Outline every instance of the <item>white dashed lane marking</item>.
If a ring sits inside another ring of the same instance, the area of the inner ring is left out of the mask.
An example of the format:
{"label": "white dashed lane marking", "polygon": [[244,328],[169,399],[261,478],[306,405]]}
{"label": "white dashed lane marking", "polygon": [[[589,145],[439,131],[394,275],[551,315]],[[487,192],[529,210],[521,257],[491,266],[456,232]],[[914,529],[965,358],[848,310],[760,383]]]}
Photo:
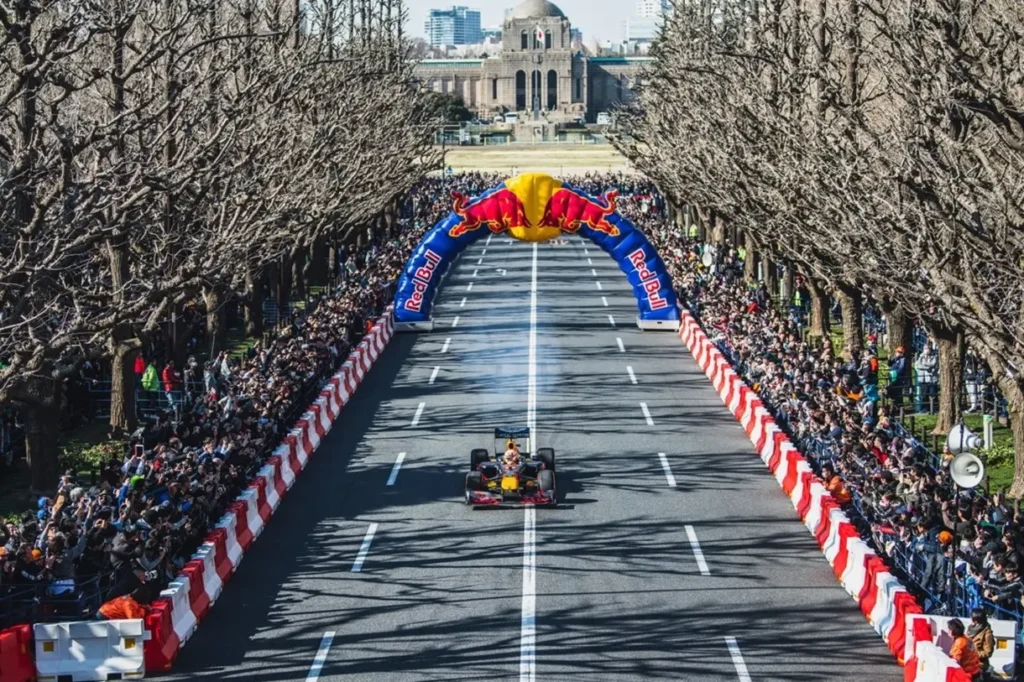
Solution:
{"label": "white dashed lane marking", "polygon": [[665,453],[658,453],[659,458],[667,480],[669,487],[676,487],[676,480],[671,470],[671,468]]}
{"label": "white dashed lane marking", "polygon": [[603,303],[604,307],[609,307],[609,304],[606,297],[602,295],[601,299]]}
{"label": "white dashed lane marking", "polygon": [[435,366],[430,376],[428,383],[429,385],[433,385],[438,375],[441,366]]}
{"label": "white dashed lane marking", "polygon": [[403,462],[407,454],[406,452],[400,452],[397,457],[392,469],[386,485],[389,486],[393,486],[396,481]]}
{"label": "white dashed lane marking", "polygon": [[464,307],[466,303],[467,299],[467,297],[463,297],[460,303],[460,307]]}
{"label": "white dashed lane marking", "polygon": [[649,426],[653,426],[655,425],[646,403],[641,401],[640,405],[641,409],[646,421]]}
{"label": "white dashed lane marking", "polygon": [[685,528],[692,550],[700,571],[702,575],[706,576],[711,575],[698,540],[693,525],[686,525]]}
{"label": "white dashed lane marking", "polygon": [[748,671],[737,641],[734,637],[726,636],[725,640],[740,682],[752,682],[752,679]]}
{"label": "white dashed lane marking", "polygon": [[625,353],[626,351],[622,339],[618,336],[616,339],[620,352]]}
{"label": "white dashed lane marking", "polygon": [[417,426],[419,422],[425,407],[425,402],[420,402],[411,423],[413,427]]}
{"label": "white dashed lane marking", "polygon": [[600,281],[596,281],[595,283],[598,290],[603,290],[603,287],[601,282]]}
{"label": "white dashed lane marking", "polygon": [[610,313],[607,317],[611,325],[611,326],[615,327],[616,325],[614,318]]}
{"label": "white dashed lane marking", "polygon": [[467,289],[467,292],[472,290],[474,282],[470,282],[467,286],[466,291]]}
{"label": "white dashed lane marking", "polygon": [[368,554],[374,536],[378,526],[378,523],[371,523],[363,541],[356,559],[352,567],[351,572],[361,572],[363,564]]}
{"label": "white dashed lane marking", "polygon": [[474,270],[471,276],[474,277],[476,277],[478,273],[478,269],[474,269]]}
{"label": "white dashed lane marking", "polygon": [[632,384],[636,385],[638,383],[633,369],[631,366],[627,366],[627,371],[630,378]]}
{"label": "white dashed lane marking", "polygon": [[447,353],[448,350],[450,345],[451,339],[449,336],[445,341],[440,352],[443,353],[441,354]]}
{"label": "white dashed lane marking", "polygon": [[317,653],[306,678],[306,682],[317,682],[329,652],[335,633],[334,631],[327,631],[323,636]]}
{"label": "white dashed lane marking", "polygon": [[591,272],[594,277],[597,277],[596,269],[594,269],[592,268]]}
{"label": "white dashed lane marking", "polygon": [[460,316],[456,315],[452,323],[451,328],[456,328],[460,320]]}

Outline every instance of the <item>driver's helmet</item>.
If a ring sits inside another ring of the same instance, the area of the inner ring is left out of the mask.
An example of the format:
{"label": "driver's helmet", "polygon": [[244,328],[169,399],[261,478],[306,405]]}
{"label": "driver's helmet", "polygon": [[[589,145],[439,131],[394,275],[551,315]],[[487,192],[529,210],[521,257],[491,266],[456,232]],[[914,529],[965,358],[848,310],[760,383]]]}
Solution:
{"label": "driver's helmet", "polygon": [[520,456],[518,450],[510,447],[503,455],[503,462],[506,467],[518,467],[520,463]]}

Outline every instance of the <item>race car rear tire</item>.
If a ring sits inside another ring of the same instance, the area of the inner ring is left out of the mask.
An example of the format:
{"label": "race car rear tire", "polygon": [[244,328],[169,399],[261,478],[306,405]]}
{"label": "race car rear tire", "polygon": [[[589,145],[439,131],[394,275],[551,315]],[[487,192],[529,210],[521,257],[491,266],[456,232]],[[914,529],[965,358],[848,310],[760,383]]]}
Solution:
{"label": "race car rear tire", "polygon": [[555,452],[553,448],[538,448],[535,457],[535,459],[544,463],[547,469],[555,472]]}
{"label": "race car rear tire", "polygon": [[485,487],[481,473],[476,471],[467,473],[465,481],[465,489],[468,491],[480,491],[485,490]]}
{"label": "race car rear tire", "polygon": [[543,470],[538,473],[538,485],[541,491],[555,491],[556,485],[554,472],[550,470]]}
{"label": "race car rear tire", "polygon": [[479,465],[490,460],[490,453],[485,449],[473,449],[471,452],[471,471],[476,471]]}

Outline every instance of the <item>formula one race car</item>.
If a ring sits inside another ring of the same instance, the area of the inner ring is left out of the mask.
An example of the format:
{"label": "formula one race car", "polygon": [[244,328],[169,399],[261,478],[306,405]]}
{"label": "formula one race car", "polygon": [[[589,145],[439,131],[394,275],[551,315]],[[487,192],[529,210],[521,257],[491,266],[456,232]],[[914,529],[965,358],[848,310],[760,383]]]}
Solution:
{"label": "formula one race car", "polygon": [[[555,454],[553,448],[539,448],[535,454],[531,452],[530,431],[528,427],[495,428],[495,448],[493,454],[485,449],[473,449],[470,458],[470,472],[465,476],[465,502],[475,508],[538,506],[555,506],[557,502],[555,471]],[[519,440],[525,443],[525,451],[519,449]]]}

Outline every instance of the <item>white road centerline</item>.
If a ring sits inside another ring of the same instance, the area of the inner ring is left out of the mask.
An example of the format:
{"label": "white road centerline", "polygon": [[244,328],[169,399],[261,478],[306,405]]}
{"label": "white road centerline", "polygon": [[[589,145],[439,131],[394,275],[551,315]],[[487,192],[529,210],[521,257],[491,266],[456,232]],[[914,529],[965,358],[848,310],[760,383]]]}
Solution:
{"label": "white road centerline", "polygon": [[694,529],[693,525],[685,525],[686,533],[699,569],[702,575],[706,576],[711,575]]}
{"label": "white road centerline", "polygon": [[640,402],[640,407],[648,425],[653,426],[655,425],[646,403],[647,402]]}
{"label": "white road centerline", "polygon": [[584,254],[589,256],[589,250],[586,248],[584,248]]}
{"label": "white road centerline", "polygon": [[479,258],[476,264],[478,265],[482,264],[483,260],[483,257],[482,257],[480,258]]}
{"label": "white road centerline", "polygon": [[485,256],[488,249],[484,248],[481,253],[481,256]]}
{"label": "white road centerline", "polygon": [[435,366],[430,376],[428,383],[429,385],[433,385],[438,375],[441,366]]}
{"label": "white road centerline", "polygon": [[609,304],[606,297],[602,295],[601,299],[603,303],[604,307],[609,307]]}
{"label": "white road centerline", "polygon": [[[536,518],[535,509],[531,506],[525,509],[524,516],[523,547],[523,578],[521,620],[520,663],[520,682],[535,682],[536,676]],[[531,282],[530,326],[528,358],[528,390],[527,425],[531,432],[531,438],[536,439],[537,360],[537,292],[538,244],[534,241],[533,248]]]}
{"label": "white road centerline", "polygon": [[417,426],[419,422],[425,407],[425,402],[420,402],[411,423],[412,428],[413,427]]}
{"label": "white road centerline", "polygon": [[461,300],[460,305],[460,307],[464,307],[466,303],[467,299],[467,297],[463,297]]}
{"label": "white road centerline", "polygon": [[598,290],[603,290],[603,287],[601,282],[600,281],[596,281],[595,283]]}
{"label": "white road centerline", "polygon": [[520,666],[520,682],[535,682],[536,669],[536,516],[534,507],[528,506],[525,511],[523,557],[523,591],[521,625]]}
{"label": "white road centerline", "polygon": [[467,292],[472,290],[474,282],[470,282],[467,286],[466,291],[467,289]]}
{"label": "white road centerline", "polygon": [[669,487],[676,487],[677,483],[670,466],[666,453],[658,453],[659,458],[667,480]]}
{"label": "white road centerline", "polygon": [[587,258],[587,260],[589,265],[593,265],[593,262],[591,258]]}
{"label": "white road centerline", "polygon": [[591,270],[592,274],[592,276],[597,277],[596,269],[592,268]]}
{"label": "white road centerline", "polygon": [[400,452],[397,457],[386,484],[388,486],[393,486],[396,481],[403,462],[407,454],[406,452]]}
{"label": "white road centerline", "polygon": [[493,236],[493,232],[492,234],[489,234],[485,243],[486,246],[489,246],[491,242]]}
{"label": "white road centerline", "polygon": [[636,385],[638,383],[633,369],[631,366],[627,366],[627,371],[630,378],[632,384]]}
{"label": "white road centerline", "polygon": [[443,353],[441,354],[447,353],[451,340],[449,336],[445,341],[440,352]]}
{"label": "white road centerline", "polygon": [[456,315],[452,323],[451,328],[456,328],[460,320],[460,316]]}
{"label": "white road centerline", "polygon": [[373,538],[378,526],[378,523],[371,523],[365,536],[355,561],[350,572],[361,572],[362,566],[368,554]]}
{"label": "white road centerline", "polygon": [[616,339],[620,352],[625,353],[626,351],[622,340],[621,337],[617,337]]}
{"label": "white road centerline", "polygon": [[607,317],[611,325],[611,326],[615,327],[616,325],[614,318],[610,313]]}
{"label": "white road centerline", "polygon": [[334,631],[329,631],[324,633],[319,648],[306,678],[306,682],[316,682],[326,661],[335,633]]}
{"label": "white road centerline", "polygon": [[471,276],[474,277],[476,277],[478,272],[478,269],[474,269],[474,270]]}
{"label": "white road centerline", "polygon": [[752,682],[752,679],[747,668],[737,641],[734,637],[725,636],[725,641],[729,650],[730,656],[737,673],[740,682]]}

